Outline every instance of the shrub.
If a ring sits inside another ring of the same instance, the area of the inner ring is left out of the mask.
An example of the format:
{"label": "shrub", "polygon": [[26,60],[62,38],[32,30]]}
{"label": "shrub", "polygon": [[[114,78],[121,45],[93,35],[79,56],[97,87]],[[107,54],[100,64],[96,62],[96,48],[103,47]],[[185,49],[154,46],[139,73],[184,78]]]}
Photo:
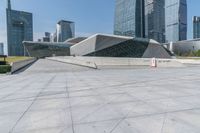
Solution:
{"label": "shrub", "polygon": [[0,65],[0,73],[3,74],[1,73],[6,73],[11,71],[11,66],[9,65]]}
{"label": "shrub", "polygon": [[190,51],[183,53],[177,52],[176,54],[177,56],[190,57],[200,57],[200,50],[196,51]]}
{"label": "shrub", "polygon": [[200,57],[200,50],[196,51],[195,52],[195,56]]}

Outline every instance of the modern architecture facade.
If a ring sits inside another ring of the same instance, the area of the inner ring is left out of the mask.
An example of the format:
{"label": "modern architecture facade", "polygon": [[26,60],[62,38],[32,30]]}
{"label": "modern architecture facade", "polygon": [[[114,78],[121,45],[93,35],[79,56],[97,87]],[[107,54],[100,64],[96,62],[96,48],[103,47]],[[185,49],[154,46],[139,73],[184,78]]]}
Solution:
{"label": "modern architecture facade", "polygon": [[100,34],[96,34],[70,47],[70,54],[73,56],[85,56],[104,57],[124,57],[143,58],[150,58],[154,57],[159,58],[171,58],[172,54],[160,44],[157,42],[151,39],[138,38],[121,36],[111,35]]}
{"label": "modern architecture facade", "polygon": [[62,42],[58,43],[54,42],[53,43],[47,42],[36,42],[28,41],[24,41],[23,44],[29,56],[34,57],[40,58],[56,56],[69,56],[70,54],[70,48],[71,44],[64,43]]}
{"label": "modern architecture facade", "polygon": [[23,44],[29,56],[40,58],[46,57],[59,56],[70,56],[70,47],[86,39],[85,37],[76,37],[78,38],[73,38],[69,39],[64,42],[42,42],[24,41]]}
{"label": "modern architecture facade", "polygon": [[11,8],[11,4],[10,0],[8,0],[8,6],[6,12],[7,10],[7,37],[8,51],[8,55],[11,56],[23,56],[26,54],[25,51],[25,50],[22,44],[23,41],[32,41],[33,39],[33,20],[32,13],[28,13],[28,12],[12,10]]}
{"label": "modern architecture facade", "polygon": [[164,44],[169,50],[177,55],[182,56],[186,55],[190,55],[191,52],[195,52],[199,50],[200,50],[200,38],[197,39],[187,40],[182,41],[172,42]]}
{"label": "modern architecture facade", "polygon": [[199,38],[200,38],[200,17],[194,16],[193,19],[193,37],[194,39]]}
{"label": "modern architecture facade", "polygon": [[58,22],[57,25],[57,31],[56,29],[57,37],[57,42],[63,42],[70,38],[74,38],[75,36],[75,23],[71,21],[68,21],[62,20]]}
{"label": "modern architecture facade", "polygon": [[76,38],[72,38],[65,41],[65,43],[69,43],[73,45],[74,45],[88,38],[86,37],[74,37]]}
{"label": "modern architecture facade", "polygon": [[166,42],[175,42],[183,40],[187,40],[187,1],[185,0],[165,0],[165,22],[166,38]]}
{"label": "modern architecture facade", "polygon": [[57,33],[56,32],[52,34],[51,35],[51,42],[57,42]]}
{"label": "modern architecture facade", "polygon": [[46,37],[50,38],[51,34],[50,32],[45,32],[45,37]]}
{"label": "modern architecture facade", "polygon": [[0,43],[0,55],[4,55],[4,44],[2,43]]}
{"label": "modern architecture facade", "polygon": [[145,58],[150,58],[154,57],[159,58],[170,58],[173,56],[170,51],[157,42],[151,39],[138,38],[121,36],[111,35],[100,34],[96,34],[87,38],[78,38],[70,39],[67,41],[59,43],[36,42],[28,42],[26,41],[23,43],[30,56],[35,57],[41,57],[62,56],[85,56],[106,57],[124,57]]}
{"label": "modern architecture facade", "polygon": [[165,0],[145,0],[145,37],[151,39],[153,39],[161,43],[164,43],[165,41]]}
{"label": "modern architecture facade", "polygon": [[45,37],[43,37],[43,42],[50,42],[51,40],[51,33],[47,32],[45,32]]}
{"label": "modern architecture facade", "polygon": [[144,11],[144,0],[116,0],[115,7],[115,11],[114,28],[114,33],[115,35],[119,35],[135,37],[145,37],[145,31],[144,26],[145,28]]}

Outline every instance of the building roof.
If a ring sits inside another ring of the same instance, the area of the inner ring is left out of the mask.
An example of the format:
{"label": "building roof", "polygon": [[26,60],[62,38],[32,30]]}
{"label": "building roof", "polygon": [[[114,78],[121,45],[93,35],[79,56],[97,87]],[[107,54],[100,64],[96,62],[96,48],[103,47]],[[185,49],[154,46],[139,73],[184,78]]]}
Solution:
{"label": "building roof", "polygon": [[75,23],[73,21],[61,20],[57,23],[59,24],[63,22],[68,23]]}
{"label": "building roof", "polygon": [[76,38],[71,38],[66,40],[65,43],[69,43],[76,44],[88,38],[86,37],[74,37]]}
{"label": "building roof", "polygon": [[143,57],[147,58],[151,57],[164,58],[170,58],[171,54],[165,48],[161,46],[161,44],[154,40],[145,38],[138,38],[122,36],[115,35],[101,34],[95,34],[80,42],[70,47],[70,49],[71,55],[82,56],[97,56],[116,57],[139,57],[139,58]]}
{"label": "building roof", "polygon": [[27,41],[23,41],[23,44],[29,45],[30,43],[30,45],[34,44],[47,45],[52,45],[57,46],[55,45],[65,46],[69,46],[73,45],[69,43],[70,44],[63,42],[39,42]]}

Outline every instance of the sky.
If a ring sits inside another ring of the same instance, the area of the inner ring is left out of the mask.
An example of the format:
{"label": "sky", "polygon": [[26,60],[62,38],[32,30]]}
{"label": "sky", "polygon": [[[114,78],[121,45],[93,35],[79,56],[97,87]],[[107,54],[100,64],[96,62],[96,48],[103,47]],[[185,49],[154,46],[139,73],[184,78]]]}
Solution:
{"label": "sky", "polygon": [[[88,36],[97,33],[103,33],[112,34],[114,25],[114,12],[115,0],[11,0],[12,9],[25,11],[33,13],[33,17],[34,41],[44,36],[44,32],[50,32],[54,33],[56,29],[56,24],[58,21],[63,19],[66,20],[74,21],[76,29],[76,36]],[[199,6],[200,4],[200,0],[187,0],[188,6],[188,39],[192,39],[192,16],[200,16],[200,10]],[[0,42],[4,42],[6,45],[6,12],[7,0],[0,0]]]}

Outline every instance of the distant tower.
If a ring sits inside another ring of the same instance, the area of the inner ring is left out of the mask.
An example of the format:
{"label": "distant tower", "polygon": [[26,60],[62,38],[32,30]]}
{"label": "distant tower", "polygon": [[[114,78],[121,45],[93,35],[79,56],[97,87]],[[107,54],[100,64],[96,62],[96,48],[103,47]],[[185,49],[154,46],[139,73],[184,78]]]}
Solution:
{"label": "distant tower", "polygon": [[153,39],[161,43],[164,43],[165,41],[165,0],[145,0],[145,36],[150,39]]}
{"label": "distant tower", "polygon": [[200,38],[200,17],[194,16],[193,19],[193,37],[194,39],[199,38]]}
{"label": "distant tower", "polygon": [[9,0],[7,2],[7,6],[8,6],[6,10],[7,22],[7,37],[8,55],[11,56],[22,56],[26,55],[26,53],[24,47],[22,43],[24,41],[32,41],[33,39],[33,20],[32,13],[30,13],[22,11],[12,10],[11,7],[11,1]]}
{"label": "distant tower", "polygon": [[4,44],[0,42],[0,55],[4,55]]}
{"label": "distant tower", "polygon": [[136,37],[145,37],[145,28],[144,5],[144,0],[115,0],[115,11],[114,28],[114,34],[117,35],[129,36]]}
{"label": "distant tower", "polygon": [[187,40],[187,0],[166,0],[165,3],[165,22],[166,38],[166,42],[175,42],[183,40]]}
{"label": "distant tower", "polygon": [[10,11],[11,9],[11,1],[9,0],[7,2],[7,7]]}
{"label": "distant tower", "polygon": [[62,20],[58,22],[57,25],[57,31],[56,29],[57,37],[57,42],[63,42],[67,40],[67,39],[74,38],[75,36],[75,23],[71,21],[68,21]]}

